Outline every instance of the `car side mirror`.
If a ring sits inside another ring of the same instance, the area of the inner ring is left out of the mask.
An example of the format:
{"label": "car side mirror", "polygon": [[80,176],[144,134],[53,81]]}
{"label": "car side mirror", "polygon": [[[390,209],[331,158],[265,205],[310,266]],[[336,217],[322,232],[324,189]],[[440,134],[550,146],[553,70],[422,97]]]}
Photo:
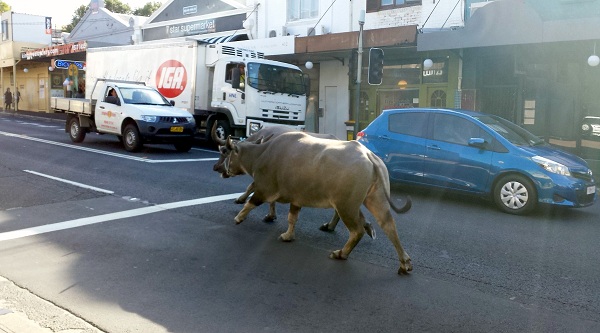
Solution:
{"label": "car side mirror", "polygon": [[173,106],[175,106],[175,100],[170,100],[170,104]]}
{"label": "car side mirror", "polygon": [[482,149],[486,147],[486,143],[484,139],[482,138],[470,138],[468,141],[468,145]]}

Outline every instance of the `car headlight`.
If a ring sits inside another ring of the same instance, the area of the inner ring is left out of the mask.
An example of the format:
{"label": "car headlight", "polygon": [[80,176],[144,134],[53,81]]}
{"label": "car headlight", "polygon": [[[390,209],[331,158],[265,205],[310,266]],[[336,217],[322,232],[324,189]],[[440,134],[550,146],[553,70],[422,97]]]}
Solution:
{"label": "car headlight", "polygon": [[190,117],[186,117],[187,122],[191,123],[195,123],[195,120],[193,116],[188,116]]}
{"label": "car headlight", "polygon": [[143,121],[153,123],[158,122],[158,116],[148,115],[142,115],[141,118]]}
{"label": "car headlight", "polygon": [[531,159],[547,171],[561,175],[567,176],[571,175],[569,170],[566,166],[562,164],[547,158],[539,156],[535,156]]}

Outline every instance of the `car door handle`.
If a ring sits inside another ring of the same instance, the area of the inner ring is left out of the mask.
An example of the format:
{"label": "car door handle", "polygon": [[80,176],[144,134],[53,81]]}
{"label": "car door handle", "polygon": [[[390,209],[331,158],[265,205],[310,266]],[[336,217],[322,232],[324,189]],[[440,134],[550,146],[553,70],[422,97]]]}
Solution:
{"label": "car door handle", "polygon": [[389,140],[390,138],[386,135],[382,135],[378,137],[381,139],[384,140]]}
{"label": "car door handle", "polygon": [[105,107],[103,106],[99,106],[100,109],[105,109]]}
{"label": "car door handle", "polygon": [[442,149],[438,146],[436,145],[429,145],[428,144],[427,149],[435,150],[439,150]]}

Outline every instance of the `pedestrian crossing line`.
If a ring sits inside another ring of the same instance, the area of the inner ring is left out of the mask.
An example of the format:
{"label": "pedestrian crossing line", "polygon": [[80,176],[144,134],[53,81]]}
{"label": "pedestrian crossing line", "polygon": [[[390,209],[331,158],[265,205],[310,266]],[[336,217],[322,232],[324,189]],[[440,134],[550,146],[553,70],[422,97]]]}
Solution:
{"label": "pedestrian crossing line", "polygon": [[129,210],[105,214],[49,224],[23,229],[0,233],[0,242],[28,237],[56,231],[65,230],[95,224],[110,221],[123,219],[166,211],[174,209],[205,204],[234,199],[240,196],[243,193],[228,194],[176,202],[162,204]]}

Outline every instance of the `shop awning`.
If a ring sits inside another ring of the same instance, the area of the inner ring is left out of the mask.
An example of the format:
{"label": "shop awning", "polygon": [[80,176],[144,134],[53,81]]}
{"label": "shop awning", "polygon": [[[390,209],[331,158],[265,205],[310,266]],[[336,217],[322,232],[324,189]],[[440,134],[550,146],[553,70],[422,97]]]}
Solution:
{"label": "shop awning", "polygon": [[206,38],[199,38],[198,41],[202,43],[209,44],[213,44],[229,42],[236,41],[244,40],[248,40],[248,38],[247,34],[233,34],[231,35],[221,36]]}
{"label": "shop awning", "polygon": [[465,26],[454,30],[432,31],[424,28],[417,38],[417,51],[425,51],[444,50],[511,45],[516,45],[600,39],[600,18],[594,17],[564,18],[548,17],[526,1],[518,0],[493,1],[480,8],[466,21]]}

